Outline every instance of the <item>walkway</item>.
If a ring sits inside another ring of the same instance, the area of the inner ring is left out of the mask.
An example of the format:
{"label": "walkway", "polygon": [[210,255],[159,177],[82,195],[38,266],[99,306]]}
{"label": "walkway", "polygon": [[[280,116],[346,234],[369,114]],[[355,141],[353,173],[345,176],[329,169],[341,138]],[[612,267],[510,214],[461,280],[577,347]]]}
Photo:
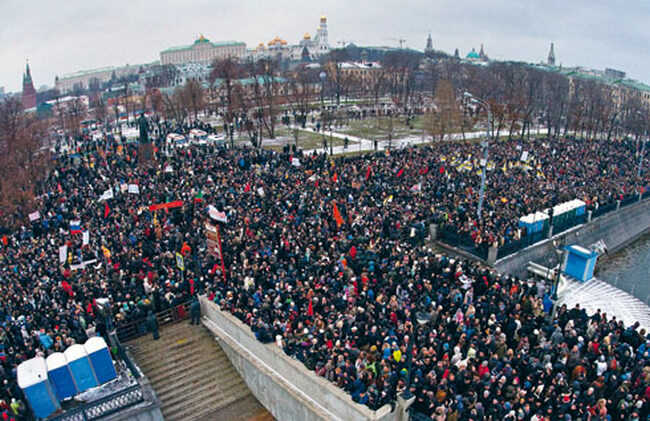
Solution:
{"label": "walkway", "polygon": [[[324,130],[320,132],[327,138],[331,136],[338,139],[344,139],[347,137],[350,142],[347,149],[340,145],[331,147],[334,155],[349,153],[374,151],[374,140],[353,136],[343,133]],[[390,144],[391,149],[402,149],[413,145],[431,143],[431,136],[408,136],[403,138],[393,139],[390,143],[387,139],[378,141],[377,150],[382,151],[388,149]],[[487,136],[485,131],[471,132],[465,133],[465,139],[475,139]],[[463,139],[462,133],[449,134],[445,136],[445,140],[459,140]],[[297,126],[291,126],[291,129],[297,129],[301,131],[312,133],[317,133],[310,127],[304,128]],[[325,152],[323,148],[304,150],[304,154],[321,153]],[[539,134],[546,133],[547,129],[533,129],[530,134]],[[326,151],[329,153],[329,146]]]}

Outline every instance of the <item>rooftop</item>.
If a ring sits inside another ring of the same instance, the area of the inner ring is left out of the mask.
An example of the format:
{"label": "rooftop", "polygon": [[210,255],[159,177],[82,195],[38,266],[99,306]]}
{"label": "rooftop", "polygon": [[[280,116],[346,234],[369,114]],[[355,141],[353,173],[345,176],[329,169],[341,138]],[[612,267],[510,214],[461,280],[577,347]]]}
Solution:
{"label": "rooftop", "polygon": [[208,39],[201,35],[193,44],[189,45],[171,47],[161,51],[161,54],[164,53],[187,50],[191,49],[198,45],[210,45],[213,47],[241,46],[245,46],[245,43],[240,41],[233,41],[233,40],[213,42],[209,41]]}

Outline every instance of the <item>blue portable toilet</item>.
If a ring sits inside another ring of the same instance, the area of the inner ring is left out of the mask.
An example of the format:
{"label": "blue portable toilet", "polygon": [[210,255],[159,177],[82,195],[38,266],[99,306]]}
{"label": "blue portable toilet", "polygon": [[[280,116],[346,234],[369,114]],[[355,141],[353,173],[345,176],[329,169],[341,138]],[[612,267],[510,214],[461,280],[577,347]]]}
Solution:
{"label": "blue portable toilet", "polygon": [[34,413],[39,418],[46,418],[61,407],[55,395],[54,390],[48,378],[47,368],[45,359],[41,357],[35,357],[20,364],[17,368],[17,381]]}
{"label": "blue portable toilet", "polygon": [[46,361],[48,373],[48,376],[59,400],[60,401],[73,396],[78,393],[76,386],[66,359],[63,353],[60,352],[56,352],[47,357]]}
{"label": "blue portable toilet", "polygon": [[590,250],[578,245],[572,245],[565,247],[566,252],[564,262],[564,273],[583,282],[593,278],[593,274],[598,256],[597,252]]}
{"label": "blue portable toilet", "polygon": [[67,348],[64,353],[66,359],[79,393],[83,392],[99,385],[98,381],[91,364],[88,356],[83,345],[75,344]]}
{"label": "blue portable toilet", "polygon": [[98,381],[101,384],[105,383],[116,378],[117,375],[109,349],[104,339],[99,336],[95,336],[88,339],[84,345],[85,350],[89,357]]}

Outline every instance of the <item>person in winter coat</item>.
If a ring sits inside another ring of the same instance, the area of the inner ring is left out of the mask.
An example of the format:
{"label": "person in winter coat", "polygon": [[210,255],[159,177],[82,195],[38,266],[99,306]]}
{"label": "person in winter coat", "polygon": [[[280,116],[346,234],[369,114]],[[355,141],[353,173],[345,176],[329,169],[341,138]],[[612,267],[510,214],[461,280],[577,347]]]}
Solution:
{"label": "person in winter coat", "polygon": [[148,313],[147,320],[147,324],[148,328],[152,333],[154,341],[159,339],[159,326],[156,317],[152,311],[149,311]]}
{"label": "person in winter coat", "polygon": [[199,323],[201,315],[201,311],[200,304],[197,298],[195,296],[190,306],[191,323],[189,324],[194,325],[194,324],[199,325]]}

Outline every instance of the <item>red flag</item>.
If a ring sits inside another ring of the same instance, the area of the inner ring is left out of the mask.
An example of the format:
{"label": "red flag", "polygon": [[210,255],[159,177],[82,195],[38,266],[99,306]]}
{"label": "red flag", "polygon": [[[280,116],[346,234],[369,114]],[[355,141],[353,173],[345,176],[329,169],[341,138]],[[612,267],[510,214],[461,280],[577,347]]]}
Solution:
{"label": "red flag", "polygon": [[107,218],[108,214],[109,216],[110,210],[110,209],[107,202],[105,202],[104,213],[104,218]]}
{"label": "red flag", "polygon": [[149,210],[153,212],[154,211],[161,209],[165,209],[166,210],[178,207],[182,207],[184,202],[181,200],[176,200],[178,201],[166,202],[168,203],[154,204],[149,206]]}
{"label": "red flag", "polygon": [[249,192],[251,188],[250,185],[250,183],[248,183],[245,185],[244,192]]}
{"label": "red flag", "polygon": [[58,183],[57,188],[57,189],[59,193],[63,193],[63,191],[62,187],[60,183]]}
{"label": "red flag", "polygon": [[420,175],[426,175],[428,172],[428,166],[423,168],[420,171]]}
{"label": "red flag", "polygon": [[319,184],[319,180],[317,179],[315,182],[315,188],[318,188]]}
{"label": "red flag", "polygon": [[404,170],[403,168],[397,173],[397,177],[401,177],[402,173],[403,175]]}
{"label": "red flag", "polygon": [[441,166],[439,172],[441,173],[439,174],[444,174],[445,170],[444,166]]}
{"label": "red flag", "polygon": [[2,237],[2,241],[3,245],[7,246],[8,244],[8,240],[6,235],[3,235]]}
{"label": "red flag", "polygon": [[338,181],[338,177],[336,172],[332,178],[332,181],[336,183]]}
{"label": "red flag", "polygon": [[333,216],[336,222],[338,227],[340,227],[343,223],[343,219],[339,211],[335,201],[332,202],[333,206]]}
{"label": "red flag", "polygon": [[371,172],[371,168],[370,164],[367,168],[366,177],[365,176],[366,181],[370,178]]}
{"label": "red flag", "polygon": [[314,313],[313,310],[312,298],[310,296],[309,301],[307,313],[308,316],[313,316]]}

